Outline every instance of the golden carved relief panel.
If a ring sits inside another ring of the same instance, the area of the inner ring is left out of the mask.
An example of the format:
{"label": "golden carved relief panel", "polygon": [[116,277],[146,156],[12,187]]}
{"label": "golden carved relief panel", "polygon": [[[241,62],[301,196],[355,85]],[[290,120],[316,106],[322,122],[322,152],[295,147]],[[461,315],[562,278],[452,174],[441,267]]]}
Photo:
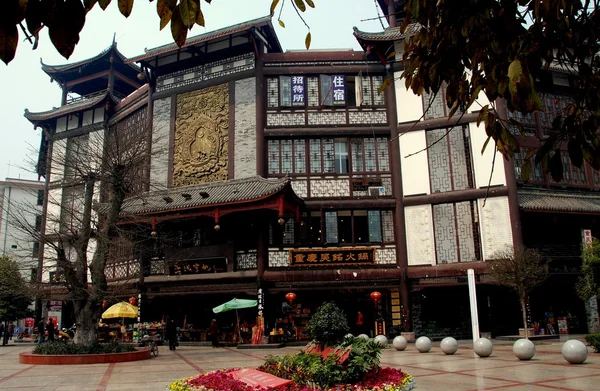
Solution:
{"label": "golden carved relief panel", "polygon": [[199,90],[178,95],[177,100],[173,160],[173,186],[179,186],[218,181],[227,180],[228,156],[229,99],[229,91],[227,83]]}

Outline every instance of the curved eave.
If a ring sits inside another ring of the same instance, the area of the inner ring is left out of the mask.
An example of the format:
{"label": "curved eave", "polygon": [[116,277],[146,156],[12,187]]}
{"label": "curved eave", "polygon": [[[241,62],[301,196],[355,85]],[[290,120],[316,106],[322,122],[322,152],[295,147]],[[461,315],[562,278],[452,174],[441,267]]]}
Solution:
{"label": "curved eave", "polygon": [[[105,49],[95,56],[87,59],[68,64],[58,65],[53,65],[45,64],[40,57],[41,69],[53,79],[58,81],[59,83],[63,83],[67,81],[81,76],[80,72],[76,72],[77,68],[87,67],[101,61],[114,52],[121,63],[130,67],[135,74],[139,73],[142,70],[137,65],[133,64],[127,63],[127,59],[117,48],[116,42],[111,45],[111,46]],[[69,77],[68,73],[75,72],[77,73],[76,77]]]}
{"label": "curved eave", "polygon": [[[266,200],[278,194],[282,194],[298,205],[303,205],[303,200],[295,194],[291,186],[291,181],[288,177],[276,180],[258,177],[254,177],[179,187],[145,193],[125,200],[121,213],[121,217],[154,216],[169,213],[175,213],[196,211],[234,205],[249,204]],[[100,213],[105,213],[107,209],[107,204],[99,204],[94,208]],[[184,194],[188,195],[189,199],[185,199]]]}
{"label": "curved eave", "polygon": [[[152,58],[166,55],[181,49],[216,39],[222,38],[230,35],[249,31],[254,28],[258,28],[268,26],[270,31],[274,31],[270,16],[266,16],[212,31],[194,36],[187,39],[183,46],[179,47],[176,43],[167,44],[153,49],[148,50],[143,54],[127,59],[126,63],[130,64],[136,62],[143,62]],[[277,51],[283,50],[275,34],[272,34],[271,41],[277,47],[273,48]]]}
{"label": "curved eave", "polygon": [[65,105],[54,109],[42,112],[29,112],[26,108],[24,115],[26,119],[33,123],[50,120],[62,116],[70,114],[77,111],[86,110],[97,106],[102,103],[107,99],[110,99],[115,104],[119,102],[119,100],[107,91],[101,95],[89,99],[74,103]]}

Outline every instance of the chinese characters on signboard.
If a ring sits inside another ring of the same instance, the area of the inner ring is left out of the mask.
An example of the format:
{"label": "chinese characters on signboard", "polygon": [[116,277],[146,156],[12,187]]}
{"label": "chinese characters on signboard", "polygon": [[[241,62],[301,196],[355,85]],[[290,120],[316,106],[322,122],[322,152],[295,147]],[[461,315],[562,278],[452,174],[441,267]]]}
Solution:
{"label": "chinese characters on signboard", "polygon": [[591,247],[592,245],[592,234],[591,230],[587,229],[583,229],[581,230],[582,234],[582,244],[586,247]]}
{"label": "chinese characters on signboard", "polygon": [[258,307],[257,306],[258,311],[258,315],[260,318],[263,314],[264,304],[264,297],[262,288],[259,288],[257,293],[257,297]]}
{"label": "chinese characters on signboard", "polygon": [[290,266],[333,266],[359,264],[371,264],[375,263],[375,248],[366,248],[344,249],[333,248],[331,249],[293,249],[289,251]]}
{"label": "chinese characters on signboard", "polygon": [[170,270],[170,275],[176,275],[199,274],[212,273],[227,272],[227,261],[225,257],[221,259],[203,260],[196,260],[180,261],[172,263],[169,268]]}
{"label": "chinese characters on signboard", "polygon": [[339,105],[346,105],[345,96],[345,75],[332,75],[332,103],[334,106]]}
{"label": "chinese characters on signboard", "polygon": [[305,80],[304,76],[292,76],[291,81],[291,87],[292,93],[291,97],[292,103],[291,101],[292,106],[301,107],[305,107]]}

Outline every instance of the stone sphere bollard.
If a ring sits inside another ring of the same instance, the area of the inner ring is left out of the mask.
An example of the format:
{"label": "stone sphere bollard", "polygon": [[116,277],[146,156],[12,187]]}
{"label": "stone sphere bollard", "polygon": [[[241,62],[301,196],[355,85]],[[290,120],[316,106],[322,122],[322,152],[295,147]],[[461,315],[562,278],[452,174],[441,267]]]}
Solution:
{"label": "stone sphere bollard", "polygon": [[432,347],[432,343],[430,339],[427,337],[423,336],[423,337],[418,338],[415,343],[415,346],[420,353],[426,353],[430,351]]}
{"label": "stone sphere bollard", "polygon": [[408,342],[406,338],[402,336],[396,336],[393,341],[393,345],[394,347],[397,351],[401,351],[405,350],[408,344]]}
{"label": "stone sphere bollard", "polygon": [[513,352],[519,360],[529,360],[534,357],[536,351],[535,346],[531,340],[527,339],[518,339],[513,346]]}
{"label": "stone sphere bollard", "polygon": [[441,350],[447,355],[451,355],[455,353],[458,349],[458,344],[456,340],[454,338],[450,337],[446,337],[441,341],[440,346]]}
{"label": "stone sphere bollard", "polygon": [[387,347],[388,343],[388,339],[386,336],[382,335],[377,335],[374,339],[375,342],[384,347]]}
{"label": "stone sphere bollard", "polygon": [[491,342],[486,338],[480,338],[475,341],[473,348],[475,353],[480,357],[487,357],[491,355],[493,350],[493,346]]}
{"label": "stone sphere bollard", "polygon": [[367,335],[365,334],[361,334],[357,337],[360,338],[362,338],[367,340],[371,338]]}
{"label": "stone sphere bollard", "polygon": [[561,351],[562,355],[566,361],[572,364],[580,364],[586,361],[588,355],[588,351],[586,346],[581,341],[577,340],[568,340],[563,346]]}
{"label": "stone sphere bollard", "polygon": [[347,334],[346,334],[344,338],[346,339],[347,338],[354,338],[353,334],[349,333]]}

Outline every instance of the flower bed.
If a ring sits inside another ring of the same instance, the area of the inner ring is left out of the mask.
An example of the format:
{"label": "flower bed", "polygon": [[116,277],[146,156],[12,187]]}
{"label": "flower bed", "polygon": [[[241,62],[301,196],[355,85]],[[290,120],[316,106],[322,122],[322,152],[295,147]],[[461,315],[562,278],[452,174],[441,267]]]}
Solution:
{"label": "flower bed", "polygon": [[[234,379],[230,373],[237,369],[228,369],[200,375],[193,377],[178,380],[168,385],[167,389],[171,391],[268,391],[272,388],[254,387],[250,386],[239,380]],[[396,369],[390,368],[381,368],[378,370],[374,370],[366,374],[363,380],[354,384],[342,385],[337,385],[322,391],[405,391],[412,390],[415,385],[413,377],[406,373]],[[319,389],[293,383],[277,388],[278,391],[320,391]]]}

